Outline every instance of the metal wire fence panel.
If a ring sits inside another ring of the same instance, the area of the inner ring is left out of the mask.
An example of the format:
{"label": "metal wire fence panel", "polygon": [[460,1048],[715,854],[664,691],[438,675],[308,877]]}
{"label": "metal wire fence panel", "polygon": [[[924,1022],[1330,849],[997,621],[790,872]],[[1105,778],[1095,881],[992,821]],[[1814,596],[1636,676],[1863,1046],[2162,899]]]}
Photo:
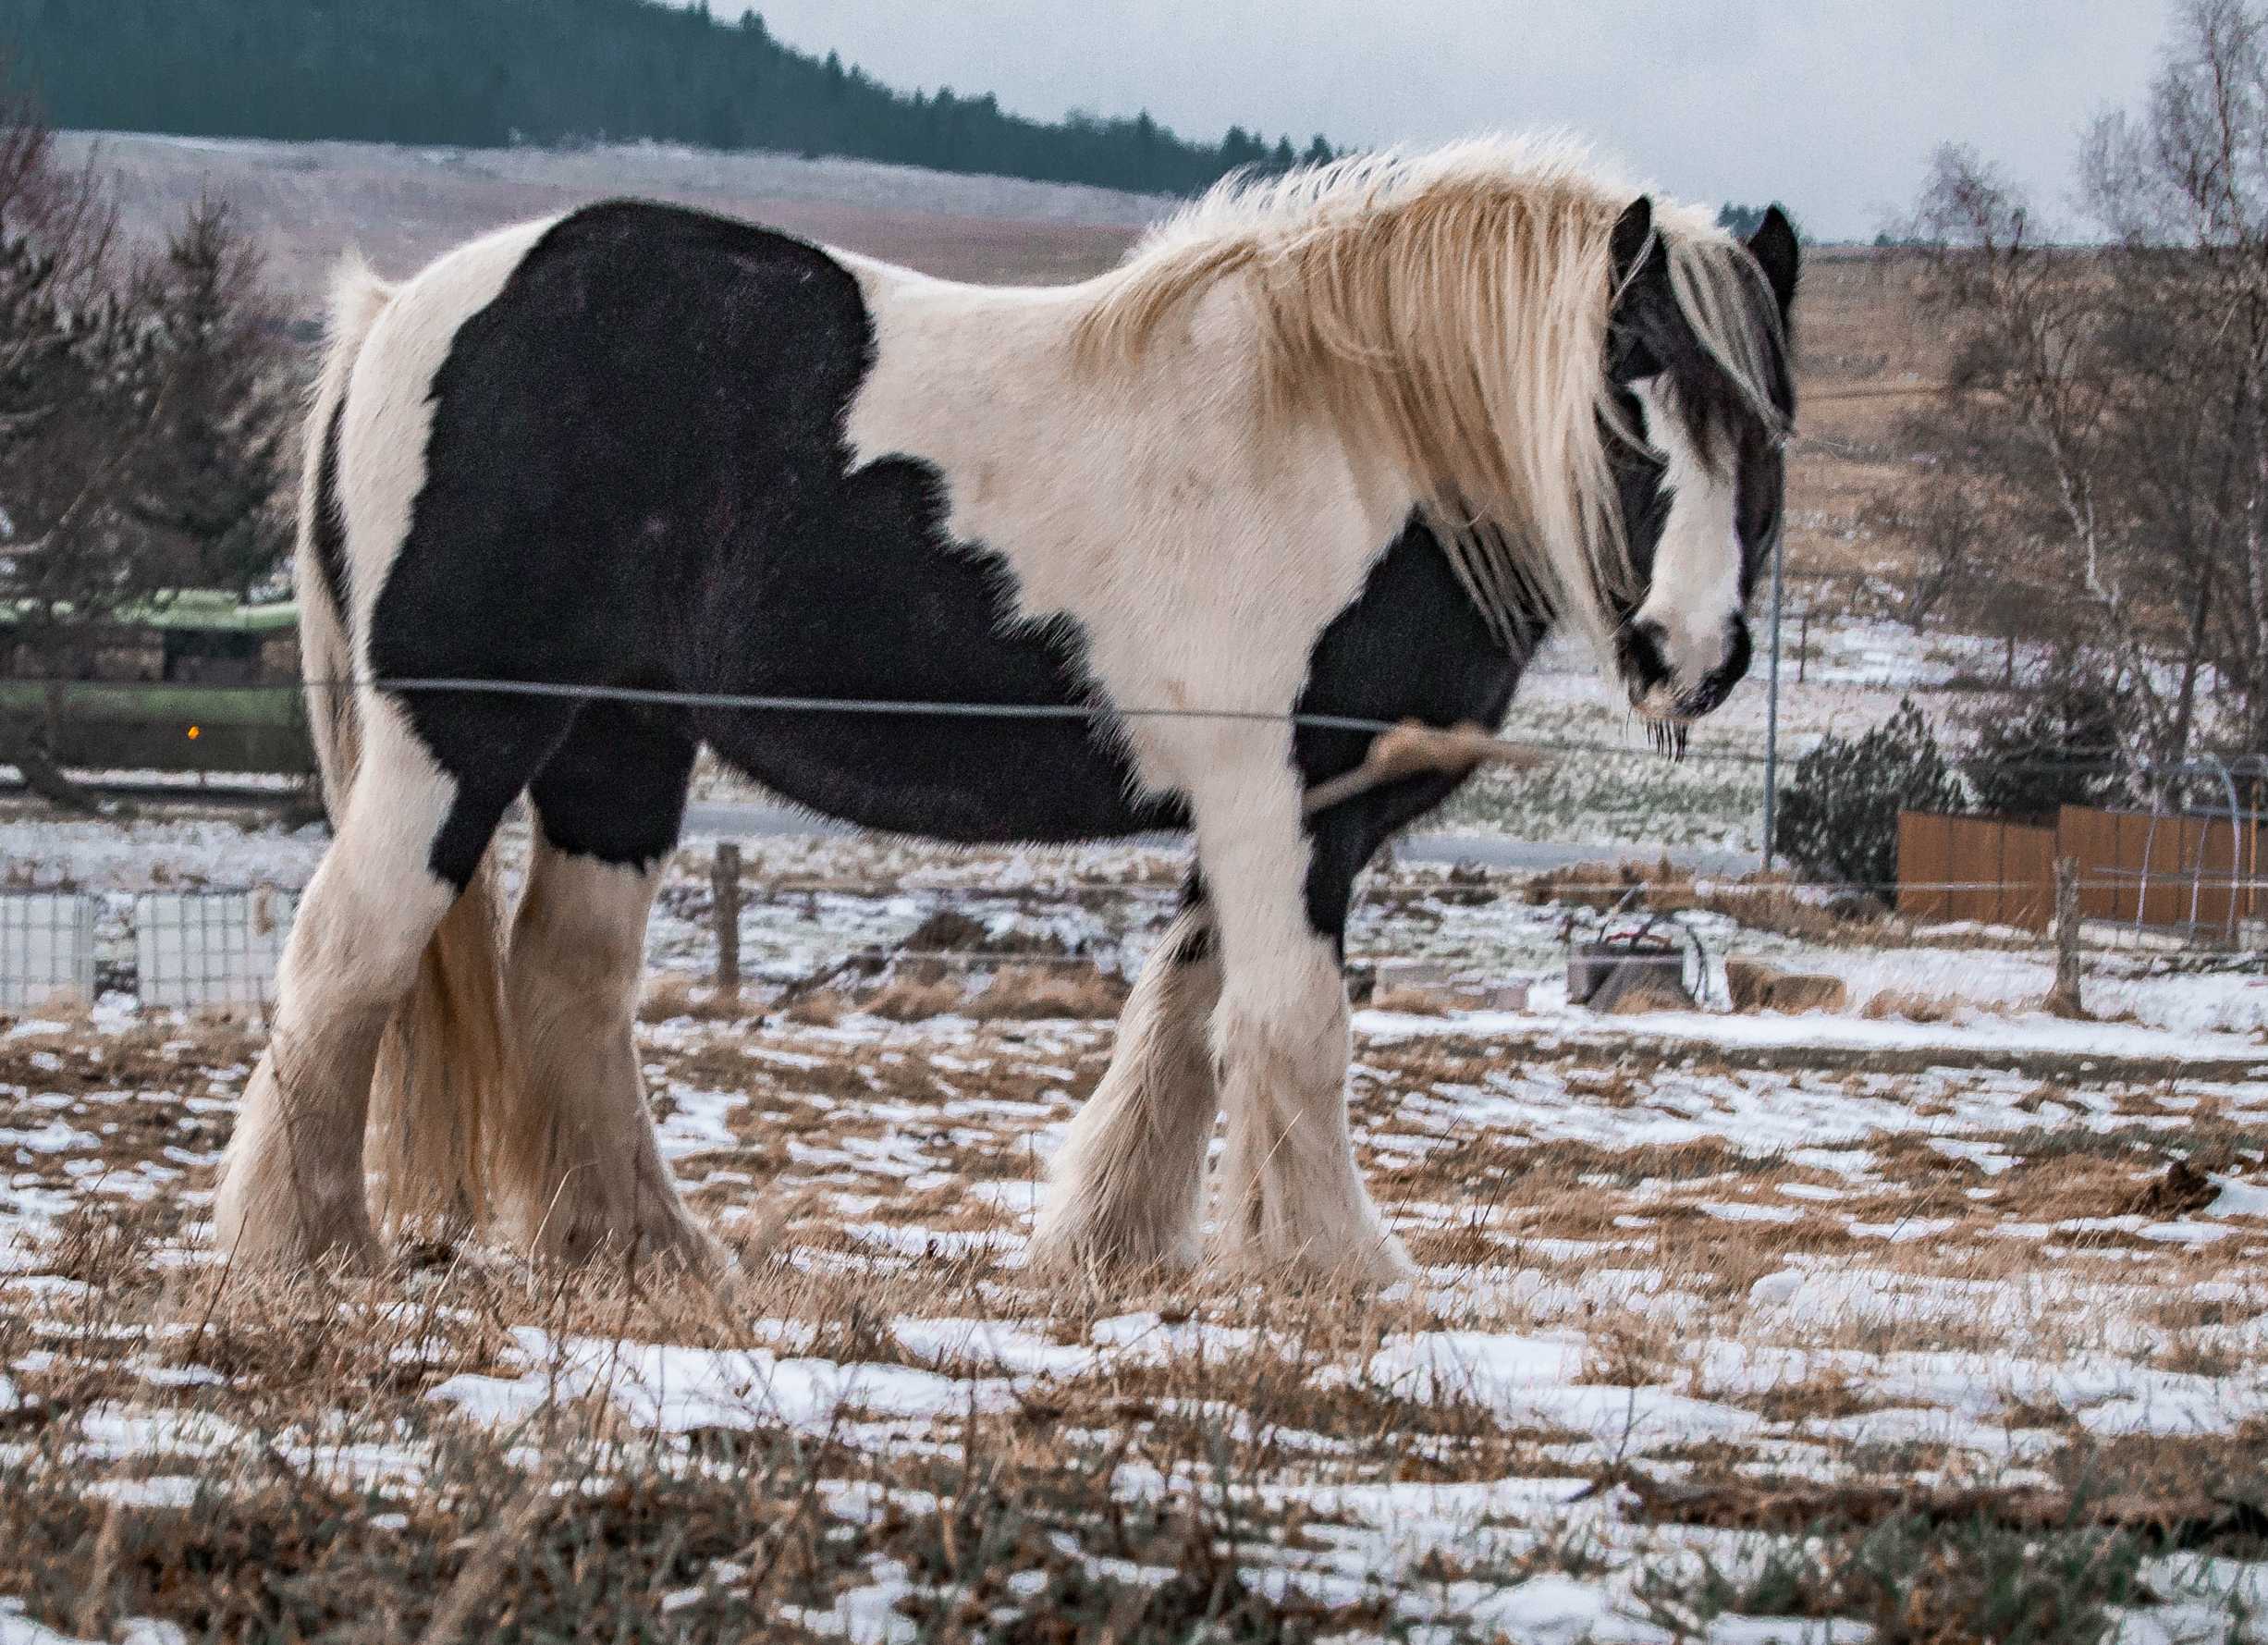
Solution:
{"label": "metal wire fence panel", "polygon": [[145,1006],[261,1005],[270,1001],[275,973],[299,899],[298,894],[264,888],[251,890],[146,893],[136,901],[136,939],[140,1001]]}
{"label": "metal wire fence panel", "polygon": [[0,1009],[35,1010],[59,997],[86,1004],[93,1000],[95,981],[95,899],[79,893],[12,892],[0,895]]}

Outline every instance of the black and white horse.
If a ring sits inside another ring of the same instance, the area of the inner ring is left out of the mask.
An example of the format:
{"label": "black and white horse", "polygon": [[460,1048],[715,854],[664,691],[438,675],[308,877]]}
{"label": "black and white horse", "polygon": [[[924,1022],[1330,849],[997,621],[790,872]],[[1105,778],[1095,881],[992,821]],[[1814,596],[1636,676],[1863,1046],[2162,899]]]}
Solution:
{"label": "black and white horse", "polygon": [[[336,840],[307,892],[283,963],[274,1032],[229,1149],[216,1216],[220,1240],[247,1260],[374,1258],[367,1170],[386,1224],[501,1213],[533,1251],[575,1257],[609,1244],[708,1258],[656,1150],[631,1032],[647,916],[701,745],[791,800],[851,823],[959,841],[1067,841],[1188,828],[1197,860],[1182,913],[1137,982],[1109,1071],[1058,1157],[1033,1256],[1060,1269],[1193,1259],[1215,1114],[1227,1116],[1217,1217],[1224,1257],[1323,1274],[1381,1279],[1407,1267],[1363,1185],[1349,1141],[1342,942],[1355,876],[1390,836],[1452,792],[1460,771],[1420,772],[1306,816],[1303,794],[1363,762],[1370,740],[1290,715],[1500,725],[1526,660],[1554,621],[1588,630],[1644,718],[1671,731],[1721,702],[1750,657],[1744,607],[1781,522],[1796,239],[1776,211],[1745,248],[1696,215],[1601,182],[1573,151],[1492,140],[1223,187],[1153,233],[1115,272],[1060,289],[983,288],[944,282],[723,218],[655,203],[612,203],[492,234],[391,288],[355,267],[342,276],[313,418],[299,561],[305,661]],[[1086,718],[950,719],[389,688],[386,682],[463,679],[690,692],[1092,707]],[[505,930],[489,856],[499,818],[524,792],[538,826],[525,889]]]}

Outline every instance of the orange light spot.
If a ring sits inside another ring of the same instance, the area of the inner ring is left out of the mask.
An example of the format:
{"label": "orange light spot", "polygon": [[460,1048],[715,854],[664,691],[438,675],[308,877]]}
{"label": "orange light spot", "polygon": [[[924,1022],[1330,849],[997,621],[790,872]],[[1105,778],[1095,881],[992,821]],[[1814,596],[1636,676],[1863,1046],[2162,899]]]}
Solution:
{"label": "orange light spot", "polygon": [[197,740],[201,734],[201,729],[195,725],[188,727],[187,735],[190,740]]}

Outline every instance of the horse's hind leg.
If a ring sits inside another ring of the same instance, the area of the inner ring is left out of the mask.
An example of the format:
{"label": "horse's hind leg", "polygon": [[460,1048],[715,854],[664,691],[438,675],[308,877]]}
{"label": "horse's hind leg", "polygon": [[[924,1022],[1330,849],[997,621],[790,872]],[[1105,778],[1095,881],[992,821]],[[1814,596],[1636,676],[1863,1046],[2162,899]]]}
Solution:
{"label": "horse's hind leg", "polygon": [[[364,749],[331,847],[303,895],[280,968],[270,1042],[250,1082],[224,1162],[215,1212],[217,1240],[237,1260],[281,1267],[335,1258],[369,1267],[378,1255],[365,1198],[363,1144],[374,1068],[389,1019],[415,976],[427,942],[474,873],[501,814],[521,787],[509,757],[492,758],[485,771],[459,780],[441,767],[391,702],[372,704],[363,714]],[[540,710],[528,716],[524,744],[539,753],[555,732]]]}
{"label": "horse's hind leg", "polygon": [[1219,1103],[1208,1027],[1221,987],[1211,914],[1200,889],[1193,887],[1183,910],[1152,952],[1122,1016],[1109,1068],[1074,1122],[1050,1167],[1048,1198],[1033,1236],[1030,1262],[1036,1271],[1073,1273],[1095,1268],[1193,1264],[1196,1258],[1204,1167]]}
{"label": "horse's hind leg", "polygon": [[684,1206],[658,1150],[633,1037],[646,923],[668,854],[676,842],[694,748],[690,733],[669,717],[602,703],[587,708],[530,789],[538,826],[527,882],[513,926],[507,972],[508,1009],[523,1058],[515,1111],[503,1116],[497,1159],[505,1203],[529,1249],[576,1261],[608,1248],[707,1266],[717,1254]]}

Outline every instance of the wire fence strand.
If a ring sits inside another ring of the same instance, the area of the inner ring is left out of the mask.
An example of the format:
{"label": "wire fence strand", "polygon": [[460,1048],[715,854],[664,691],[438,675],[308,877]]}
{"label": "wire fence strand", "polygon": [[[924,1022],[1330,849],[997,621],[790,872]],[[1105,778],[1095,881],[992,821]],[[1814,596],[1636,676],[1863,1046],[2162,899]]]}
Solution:
{"label": "wire fence strand", "polygon": [[[888,699],[815,694],[705,692],[582,682],[452,677],[405,677],[245,682],[103,681],[24,678],[8,681],[33,688],[115,692],[308,693],[368,691],[386,694],[490,695],[720,712],[1085,722],[1106,727],[1114,722],[1193,720],[1250,724],[1283,724],[1293,729],[1379,735],[1401,729],[1402,722],[1375,717],[1315,711],[1093,703],[1007,703],[941,699]],[[1497,732],[1493,740],[1507,746],[1550,754],[1661,757],[1677,764],[1722,764],[1762,767],[1771,757],[1761,752],[1686,742],[1665,755],[1645,744]],[[2197,762],[2130,763],[2107,755],[2021,759],[1954,756],[1950,762],[1962,769],[2014,775],[2115,776],[2145,782],[2159,777],[2196,780]],[[2230,769],[2247,783],[2268,782],[2268,755],[2230,760]],[[1649,724],[1633,713],[1630,725]]]}

